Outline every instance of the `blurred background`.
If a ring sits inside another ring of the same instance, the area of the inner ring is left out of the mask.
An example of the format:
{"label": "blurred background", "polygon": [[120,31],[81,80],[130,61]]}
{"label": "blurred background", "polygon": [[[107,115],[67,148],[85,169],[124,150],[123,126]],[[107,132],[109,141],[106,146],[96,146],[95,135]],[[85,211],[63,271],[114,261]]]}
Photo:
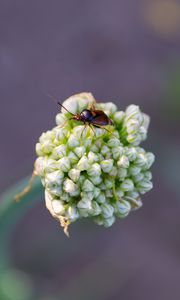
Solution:
{"label": "blurred background", "polygon": [[[148,139],[144,144],[145,149],[155,153],[156,159],[153,169],[154,189],[143,197],[144,206],[124,220],[119,220],[109,229],[102,228],[86,220],[74,224],[71,228],[71,238],[67,239],[58,224],[46,210],[43,196],[18,220],[13,228],[8,242],[12,262],[8,269],[0,276],[0,299],[5,300],[72,300],[76,300],[161,299],[180,299],[180,239],[179,235],[180,221],[180,64],[180,1],[170,0],[93,0],[89,1],[83,0],[33,0],[29,1],[17,0],[0,0],[0,97],[1,101],[0,118],[1,143],[0,152],[0,187],[2,193],[16,182],[32,172],[35,155],[35,145],[41,133],[53,127],[58,108],[54,102],[45,95],[49,93],[62,100],[75,93],[85,91],[93,93],[96,99],[115,102],[121,110],[131,103],[139,105],[143,111],[152,116]],[[0,252],[3,247],[3,241],[0,246]]]}

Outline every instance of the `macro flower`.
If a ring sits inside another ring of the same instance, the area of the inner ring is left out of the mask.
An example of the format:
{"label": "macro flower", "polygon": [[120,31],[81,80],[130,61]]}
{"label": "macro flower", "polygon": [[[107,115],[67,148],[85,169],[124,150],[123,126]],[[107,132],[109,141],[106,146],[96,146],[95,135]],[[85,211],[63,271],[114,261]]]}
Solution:
{"label": "macro flower", "polygon": [[[98,128],[94,126],[85,126],[82,122],[71,119],[72,115],[62,108],[56,117],[56,127],[42,134],[36,146],[36,152],[38,157],[35,163],[35,171],[40,177],[45,190],[45,197],[46,205],[53,217],[60,221],[66,233],[68,233],[68,225],[81,218],[88,217],[99,225],[103,225],[108,228],[115,222],[116,218],[124,218],[133,210],[142,206],[141,195],[152,189],[151,174],[149,170],[154,161],[154,155],[150,152],[146,152],[139,144],[146,139],[150,119],[146,114],[142,113],[139,107],[135,105],[128,106],[125,111],[118,111],[116,105],[110,102],[108,103],[96,103],[95,108],[103,111],[113,121],[113,126],[109,125],[104,128]],[[96,101],[91,93],[82,93],[70,97],[61,104],[73,114],[78,114],[84,109],[88,108]]]}

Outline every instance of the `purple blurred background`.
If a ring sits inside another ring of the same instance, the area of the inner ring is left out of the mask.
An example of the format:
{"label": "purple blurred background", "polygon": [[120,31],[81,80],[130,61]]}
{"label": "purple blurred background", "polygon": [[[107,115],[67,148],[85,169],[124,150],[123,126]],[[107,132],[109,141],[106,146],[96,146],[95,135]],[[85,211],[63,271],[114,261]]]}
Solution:
{"label": "purple blurred background", "polygon": [[58,108],[45,94],[57,95],[61,101],[75,93],[85,91],[93,93],[96,99],[115,102],[121,110],[131,103],[140,105],[141,109],[152,117],[148,141],[143,144],[146,149],[156,154],[156,162],[153,169],[154,180],[154,189],[144,196],[144,207],[124,220],[120,220],[110,229],[101,228],[86,220],[72,225],[70,241],[65,237],[58,225],[45,209],[43,200],[27,214],[15,228],[12,241],[14,266],[23,271],[31,278],[36,299],[88,300],[149,299],[180,299],[180,240],[179,236],[180,218],[180,159],[180,43],[180,1],[170,0],[143,0],[97,1],[33,0],[29,1],[17,0],[0,0],[0,77],[1,113],[0,120],[1,140],[0,171],[1,179],[0,186],[2,191],[32,172],[35,156],[34,147],[41,133],[55,126],[55,118]]}

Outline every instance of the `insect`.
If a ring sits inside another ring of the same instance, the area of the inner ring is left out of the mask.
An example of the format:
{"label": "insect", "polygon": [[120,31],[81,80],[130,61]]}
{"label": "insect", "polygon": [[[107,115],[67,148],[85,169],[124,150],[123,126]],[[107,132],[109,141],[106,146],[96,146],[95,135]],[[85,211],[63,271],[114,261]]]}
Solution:
{"label": "insect", "polygon": [[111,132],[106,128],[103,127],[109,125],[114,126],[114,124],[112,120],[101,110],[96,110],[94,104],[88,109],[86,109],[82,110],[79,114],[74,114],[68,110],[59,102],[57,102],[59,106],[60,106],[73,116],[67,120],[74,120],[78,121],[83,122],[85,126],[83,130],[83,132],[87,125],[89,125],[94,132],[93,126],[98,128],[102,128],[109,132]]}

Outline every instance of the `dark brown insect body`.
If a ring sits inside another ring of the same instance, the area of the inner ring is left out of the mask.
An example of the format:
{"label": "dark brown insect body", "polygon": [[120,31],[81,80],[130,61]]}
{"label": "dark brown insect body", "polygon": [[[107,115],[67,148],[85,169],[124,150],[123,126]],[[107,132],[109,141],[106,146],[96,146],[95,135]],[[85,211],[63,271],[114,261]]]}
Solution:
{"label": "dark brown insect body", "polygon": [[101,110],[97,110],[93,109],[94,110],[85,109],[79,114],[77,114],[72,117],[72,119],[79,121],[81,121],[85,123],[91,124],[98,127],[109,125],[113,125],[113,123],[111,119],[109,119],[107,115]]}
{"label": "dark brown insect body", "polygon": [[112,120],[101,110],[96,110],[93,104],[92,108],[82,110],[81,113],[77,114],[74,114],[69,111],[59,102],[58,103],[59,105],[72,115],[73,116],[69,119],[83,122],[85,125],[87,124],[91,126],[92,125],[96,127],[103,127],[109,125],[113,126],[114,125]]}

